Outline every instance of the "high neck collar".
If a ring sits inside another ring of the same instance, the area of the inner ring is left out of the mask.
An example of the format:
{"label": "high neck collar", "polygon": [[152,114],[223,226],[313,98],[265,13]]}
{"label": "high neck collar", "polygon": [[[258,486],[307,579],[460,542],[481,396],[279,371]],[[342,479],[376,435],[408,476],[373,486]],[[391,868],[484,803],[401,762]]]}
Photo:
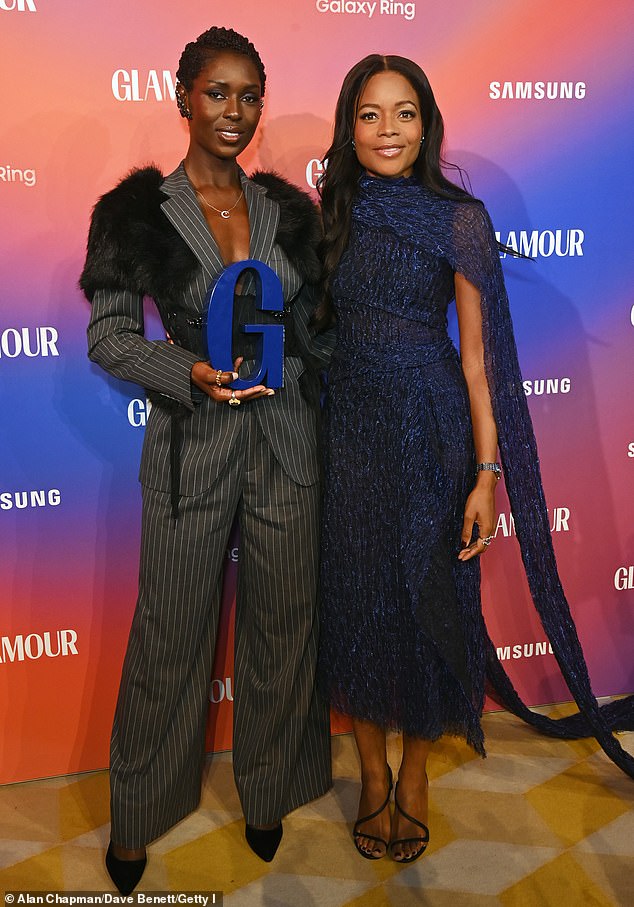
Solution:
{"label": "high neck collar", "polygon": [[378,177],[363,173],[359,180],[359,195],[361,199],[383,199],[396,198],[411,195],[412,189],[421,186],[416,177],[412,175],[408,177]]}
{"label": "high neck collar", "polygon": [[418,180],[414,174],[410,176],[386,177],[375,176],[364,172],[360,177],[359,182],[361,187],[368,190],[385,191],[390,191],[402,187],[414,186],[418,184]]}

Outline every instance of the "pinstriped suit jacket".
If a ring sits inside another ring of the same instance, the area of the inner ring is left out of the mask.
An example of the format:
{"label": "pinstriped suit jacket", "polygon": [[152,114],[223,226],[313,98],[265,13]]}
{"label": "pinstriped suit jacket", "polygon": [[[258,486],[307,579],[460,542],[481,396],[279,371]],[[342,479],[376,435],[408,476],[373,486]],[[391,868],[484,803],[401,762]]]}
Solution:
{"label": "pinstriped suit jacket", "polygon": [[[102,289],[95,292],[88,331],[89,357],[109,372],[178,401],[190,411],[184,421],[181,457],[180,494],[197,495],[210,488],[231,456],[239,434],[240,412],[205,397],[200,404],[193,401],[190,369],[201,357],[183,348],[160,341],[148,341],[144,336],[142,295],[125,290]],[[305,366],[300,358],[285,359],[285,384],[273,397],[261,398],[246,405],[255,409],[264,434],[283,469],[297,484],[310,485],[319,477],[315,413],[301,395],[298,379]],[[277,272],[282,284],[285,302],[292,300],[292,314],[299,339],[310,350],[315,360],[326,365],[334,343],[332,332],[313,339],[308,328],[314,302],[312,293],[275,240],[281,210],[277,202],[267,196],[267,190],[240,174],[249,214],[250,232],[250,257],[264,262]],[[167,196],[160,208],[197,258],[198,265],[180,303],[195,317],[202,315],[208,288],[224,267],[217,244],[212,237],[182,164],[164,180],[160,190]],[[141,463],[140,481],[149,487],[166,492],[170,490],[170,414],[156,405],[148,419]]]}

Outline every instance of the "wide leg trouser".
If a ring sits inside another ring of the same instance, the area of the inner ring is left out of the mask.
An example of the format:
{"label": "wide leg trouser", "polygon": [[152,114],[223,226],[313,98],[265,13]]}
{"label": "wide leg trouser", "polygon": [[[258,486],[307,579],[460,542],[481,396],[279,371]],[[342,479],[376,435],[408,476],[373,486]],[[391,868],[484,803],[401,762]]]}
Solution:
{"label": "wide leg trouser", "polygon": [[316,604],[319,486],[300,486],[287,476],[271,452],[254,412],[241,412],[243,436],[236,455],[212,488],[200,496],[181,498],[179,521],[172,520],[169,494],[144,488],[139,595],[125,658],[111,741],[111,804],[112,840],[127,848],[139,848],[159,836],[199,805],[208,697],[220,606],[220,582],[228,535],[235,513],[239,513],[241,534],[236,623],[233,760],[235,778],[246,820],[254,825],[272,823],[292,809],[324,793],[331,785],[328,709],[314,689],[318,629]]}

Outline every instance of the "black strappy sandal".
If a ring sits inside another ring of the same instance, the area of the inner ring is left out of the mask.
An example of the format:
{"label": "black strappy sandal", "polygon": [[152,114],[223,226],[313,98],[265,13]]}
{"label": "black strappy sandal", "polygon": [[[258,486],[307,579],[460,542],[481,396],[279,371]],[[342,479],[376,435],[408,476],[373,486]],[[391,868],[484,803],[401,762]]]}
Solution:
{"label": "black strappy sandal", "polygon": [[[387,853],[389,845],[387,841],[383,838],[360,831],[359,827],[369,821],[377,817],[388,805],[390,800],[393,784],[393,780],[391,768],[387,764],[388,782],[388,792],[385,800],[379,808],[370,814],[357,820],[354,826],[353,835],[355,846],[360,855],[367,859],[376,860],[383,858]],[[358,838],[367,838],[385,846],[385,852],[379,855],[368,852],[359,847]]]}
{"label": "black strappy sandal", "polygon": [[[422,829],[423,833],[421,836],[402,838],[391,840],[389,844],[390,852],[393,860],[398,863],[412,863],[422,855],[425,851],[429,842],[429,829],[425,824],[405,812],[399,804],[397,799],[398,781],[395,791],[395,809],[406,819],[413,824]],[[404,857],[400,859],[395,859],[393,851],[395,846],[410,843],[418,843],[421,845],[418,850],[408,857]]]}

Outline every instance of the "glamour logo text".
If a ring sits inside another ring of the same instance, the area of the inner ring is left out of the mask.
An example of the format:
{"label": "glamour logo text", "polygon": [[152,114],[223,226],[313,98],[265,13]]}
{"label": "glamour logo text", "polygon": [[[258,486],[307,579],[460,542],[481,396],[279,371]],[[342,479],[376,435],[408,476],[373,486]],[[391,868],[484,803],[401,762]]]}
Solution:
{"label": "glamour logo text", "polygon": [[112,74],[111,85],[113,96],[119,101],[127,101],[138,102],[151,100],[160,101],[174,101],[176,96],[175,91],[175,78],[170,70],[161,70],[151,69],[145,72],[135,69],[128,70],[118,69]]}
{"label": "glamour logo text", "polygon": [[13,637],[3,635],[0,639],[0,663],[16,662],[22,662],[26,660],[38,660],[43,657],[55,658],[78,654],[77,643],[78,635],[76,631],[71,629],[47,631],[41,634],[33,633],[26,635],[20,634]]}

